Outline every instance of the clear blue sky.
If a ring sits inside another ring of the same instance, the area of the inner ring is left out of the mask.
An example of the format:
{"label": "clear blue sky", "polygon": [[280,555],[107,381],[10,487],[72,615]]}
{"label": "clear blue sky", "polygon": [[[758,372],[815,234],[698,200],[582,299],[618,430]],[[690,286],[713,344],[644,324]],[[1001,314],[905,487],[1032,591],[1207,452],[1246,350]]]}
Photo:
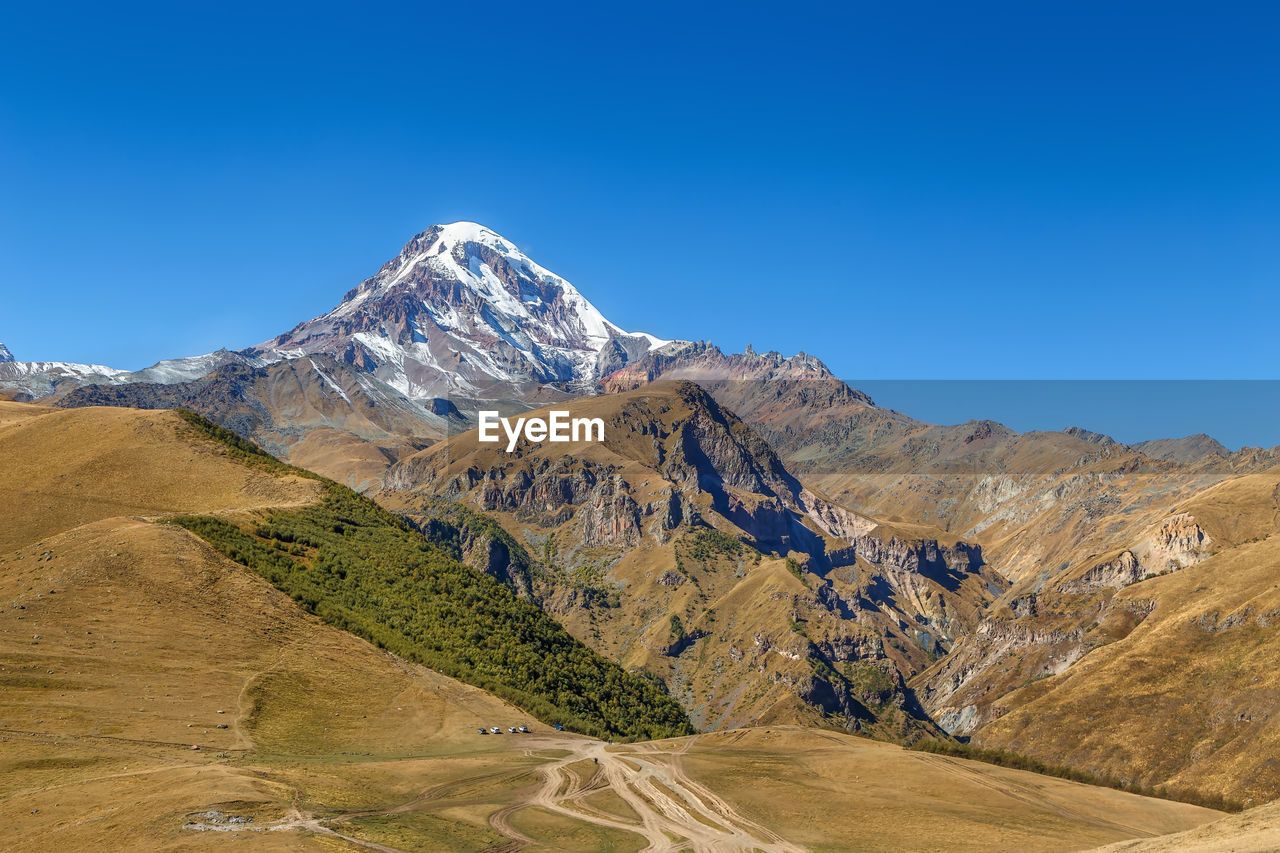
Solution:
{"label": "clear blue sky", "polygon": [[847,378],[1275,378],[1280,308],[1280,6],[1256,2],[1009,2],[706,4],[297,4],[9,4],[0,23],[0,333],[17,358],[79,360],[135,369],[165,357],[252,345],[321,312],[431,223],[473,218],[497,230],[574,283],[616,323],[667,337],[710,338],[724,347],[812,351]]}

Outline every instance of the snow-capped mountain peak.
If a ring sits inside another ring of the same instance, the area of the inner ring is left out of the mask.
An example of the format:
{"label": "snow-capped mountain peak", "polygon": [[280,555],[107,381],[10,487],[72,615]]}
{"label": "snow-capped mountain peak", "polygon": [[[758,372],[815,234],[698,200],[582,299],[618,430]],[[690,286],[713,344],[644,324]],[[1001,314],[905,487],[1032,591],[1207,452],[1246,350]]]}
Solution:
{"label": "snow-capped mountain peak", "polygon": [[472,221],[432,226],[409,240],[398,255],[354,289],[331,311],[253,349],[251,353],[269,360],[322,352],[369,370],[410,397],[447,396],[458,392],[473,397],[503,395],[531,383],[560,383],[570,386],[587,386],[598,376],[670,342],[645,334],[630,334],[604,317],[571,283],[533,261],[504,236]]}
{"label": "snow-capped mountain peak", "polygon": [[188,383],[232,362],[256,369],[284,359],[321,354],[371,374],[411,399],[450,397],[530,403],[549,400],[547,385],[558,386],[563,392],[586,393],[598,388],[598,379],[653,351],[684,345],[643,333],[629,333],[608,319],[569,282],[538,264],[499,233],[471,221],[432,226],[414,237],[375,274],[350,291],[334,309],[256,347],[236,352],[221,350],[201,356],[166,360],[139,371],[57,362],[17,362],[0,343],[0,388],[40,397],[85,384]]}

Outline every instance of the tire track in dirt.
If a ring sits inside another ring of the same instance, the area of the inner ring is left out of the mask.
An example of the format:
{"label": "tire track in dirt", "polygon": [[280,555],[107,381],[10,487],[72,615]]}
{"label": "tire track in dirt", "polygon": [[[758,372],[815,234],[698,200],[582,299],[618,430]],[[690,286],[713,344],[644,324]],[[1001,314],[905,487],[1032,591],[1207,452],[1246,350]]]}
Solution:
{"label": "tire track in dirt", "polygon": [[1143,835],[1143,829],[1113,820],[1101,820],[1085,811],[1072,808],[1066,804],[1050,800],[1040,792],[1018,781],[1008,780],[998,781],[991,775],[967,766],[957,759],[920,752],[910,752],[916,759],[936,766],[945,771],[1025,805],[1047,810],[1073,823],[1086,823],[1134,835]]}
{"label": "tire track in dirt", "polygon": [[[701,783],[694,781],[678,763],[685,750],[669,751],[639,747],[621,754],[608,751],[604,742],[569,736],[538,736],[536,750],[561,749],[565,755],[548,759],[537,769],[542,782],[520,793],[516,801],[494,812],[488,818],[489,825],[508,841],[490,847],[483,853],[513,853],[545,842],[530,837],[512,825],[511,817],[523,808],[538,807],[577,821],[607,829],[637,834],[646,839],[645,853],[806,853],[804,849],[738,813],[730,804]],[[388,809],[355,811],[321,818],[301,811],[295,803],[282,820],[261,826],[257,831],[304,830],[384,853],[404,853],[394,848],[346,835],[334,828],[349,819],[403,813],[447,797],[456,782],[432,787],[411,800]],[[584,801],[587,797],[606,791],[616,794],[637,815],[634,820],[611,814]],[[586,779],[569,769],[570,765],[591,760],[596,770]],[[461,782],[490,777],[499,774],[482,774]],[[525,754],[538,758],[534,749],[525,749]]]}
{"label": "tire track in dirt", "polygon": [[[564,750],[569,753],[540,767],[544,782],[525,802],[502,810],[500,822],[490,821],[492,826],[514,841],[516,835],[499,827],[517,808],[535,806],[591,825],[639,834],[647,841],[646,852],[663,853],[691,850],[697,853],[800,853],[804,850],[737,813],[732,806],[702,785],[693,781],[682,769],[659,759],[660,752],[633,751],[623,755],[609,752],[603,742],[564,738],[546,742],[547,746]],[[637,822],[606,814],[581,802],[586,797],[604,790],[612,791],[637,814]],[[585,782],[574,776],[566,786],[567,766],[591,759],[598,770]],[[679,757],[671,755],[673,764]]]}

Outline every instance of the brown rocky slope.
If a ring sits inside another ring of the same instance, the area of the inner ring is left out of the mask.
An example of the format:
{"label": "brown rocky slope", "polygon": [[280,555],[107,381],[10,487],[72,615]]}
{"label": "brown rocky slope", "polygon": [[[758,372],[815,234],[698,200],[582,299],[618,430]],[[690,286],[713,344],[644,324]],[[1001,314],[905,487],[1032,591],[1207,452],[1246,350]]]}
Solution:
{"label": "brown rocky slope", "polygon": [[[772,720],[815,720],[901,739],[933,730],[904,683],[975,626],[981,609],[1008,585],[983,562],[980,549],[925,527],[886,525],[843,508],[800,485],[763,440],[693,383],[663,383],[630,392],[577,400],[567,405],[574,417],[600,417],[606,425],[604,442],[521,444],[510,454],[468,432],[419,453],[394,467],[378,500],[427,526],[452,528],[474,565],[492,567],[495,530],[481,536],[480,512],[502,524],[503,552],[520,551],[519,583],[588,644],[626,665],[662,677],[699,726],[716,728]],[[440,497],[462,504],[466,512],[441,508]]]}

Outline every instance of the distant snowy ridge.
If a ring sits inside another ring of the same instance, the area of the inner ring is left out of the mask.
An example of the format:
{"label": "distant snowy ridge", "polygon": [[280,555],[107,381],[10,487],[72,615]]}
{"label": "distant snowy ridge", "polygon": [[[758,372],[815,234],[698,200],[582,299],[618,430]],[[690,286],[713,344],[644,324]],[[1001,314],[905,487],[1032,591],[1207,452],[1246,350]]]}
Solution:
{"label": "distant snowy ridge", "polygon": [[64,388],[77,387],[84,385],[120,385],[141,382],[172,384],[188,381],[205,376],[227,363],[236,362],[257,366],[265,364],[263,360],[224,350],[203,355],[162,361],[153,366],[136,371],[128,371],[103,365],[66,362],[23,362],[0,358],[0,388],[24,392],[34,397],[42,397]]}
{"label": "distant snowy ridge", "polygon": [[113,383],[128,373],[108,366],[65,362],[22,362],[10,360],[0,363],[0,389],[24,393],[34,397],[46,396],[61,386],[77,387],[84,384]]}
{"label": "distant snowy ridge", "polygon": [[10,363],[16,360],[14,358],[6,346],[2,343],[0,343],[0,363]]}
{"label": "distant snowy ridge", "polygon": [[221,349],[214,352],[202,355],[161,361],[150,367],[130,373],[124,381],[131,382],[149,382],[163,384],[175,384],[200,378],[227,364],[238,363],[253,367],[265,366],[268,361],[236,352]]}

